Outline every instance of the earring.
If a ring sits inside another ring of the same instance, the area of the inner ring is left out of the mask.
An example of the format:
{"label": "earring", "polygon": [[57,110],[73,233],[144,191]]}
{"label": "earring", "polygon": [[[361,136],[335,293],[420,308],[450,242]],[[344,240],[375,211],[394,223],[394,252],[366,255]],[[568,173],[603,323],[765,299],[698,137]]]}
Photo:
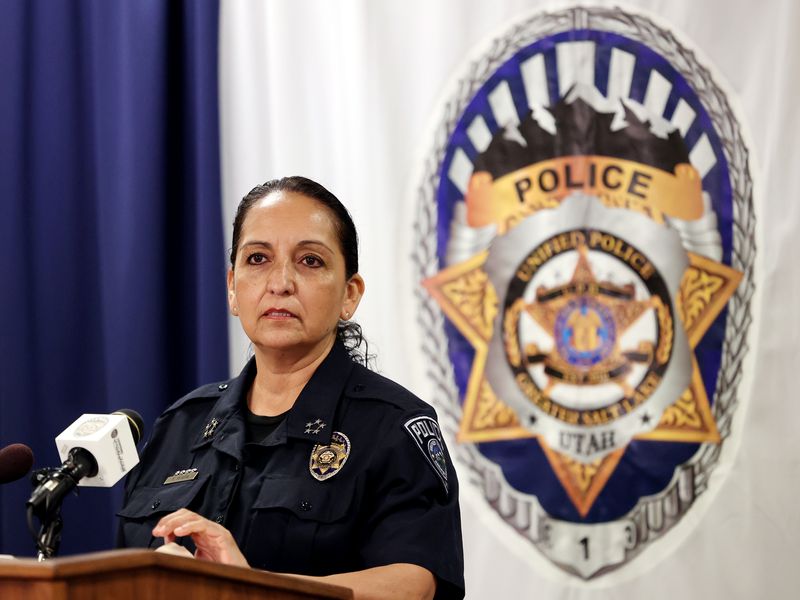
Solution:
{"label": "earring", "polygon": [[236,307],[232,308],[232,313],[234,316],[238,316],[239,313],[238,308],[239,307]]}
{"label": "earring", "polygon": [[344,320],[348,320],[350,317],[350,312],[346,311],[345,310],[344,316]]}

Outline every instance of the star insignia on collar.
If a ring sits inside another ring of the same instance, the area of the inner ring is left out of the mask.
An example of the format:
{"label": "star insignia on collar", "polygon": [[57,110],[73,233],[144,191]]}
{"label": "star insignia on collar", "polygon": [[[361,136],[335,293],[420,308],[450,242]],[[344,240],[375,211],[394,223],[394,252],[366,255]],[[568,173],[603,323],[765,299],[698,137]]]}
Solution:
{"label": "star insignia on collar", "polygon": [[326,423],[320,419],[316,419],[315,421],[306,423],[304,433],[309,434],[318,434],[326,427]]}
{"label": "star insignia on collar", "polygon": [[211,421],[206,424],[203,434],[203,438],[206,439],[210,438],[214,433],[219,422],[216,418],[212,418]]}

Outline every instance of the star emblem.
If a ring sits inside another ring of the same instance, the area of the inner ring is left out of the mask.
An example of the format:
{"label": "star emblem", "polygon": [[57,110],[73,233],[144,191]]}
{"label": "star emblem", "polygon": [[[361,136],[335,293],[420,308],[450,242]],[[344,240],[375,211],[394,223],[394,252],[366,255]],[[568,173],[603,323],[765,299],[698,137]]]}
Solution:
{"label": "star emblem", "polygon": [[[632,362],[647,363],[655,350],[650,343],[624,352],[620,340],[628,329],[647,311],[654,307],[651,301],[636,301],[634,284],[619,286],[607,281],[597,281],[588,260],[586,246],[580,246],[577,264],[570,281],[565,284],[551,288],[539,287],[535,302],[525,304],[523,308],[545,331],[556,332],[556,342],[548,353],[543,353],[535,346],[527,347],[528,363],[543,362],[546,373],[562,374],[573,369],[577,363],[584,375],[603,376],[604,380],[618,385],[628,397],[634,392],[625,381]],[[543,391],[548,394],[560,379],[551,375]]]}
{"label": "star emblem", "polygon": [[304,433],[309,434],[317,434],[321,432],[326,426],[325,422],[318,418],[315,421],[306,423]]}
{"label": "star emblem", "polygon": [[[489,252],[484,251],[461,263],[449,266],[422,283],[441,307],[446,316],[476,350],[464,398],[462,416],[458,438],[458,442],[488,442],[536,437],[553,470],[579,514],[585,516],[615,470],[627,448],[618,449],[591,463],[583,463],[551,449],[541,437],[522,426],[513,410],[497,397],[485,377],[485,365],[498,307],[497,295],[483,267]],[[676,305],[691,348],[696,348],[739,284],[743,274],[725,265],[689,251],[689,265],[683,276]],[[635,436],[636,440],[681,443],[718,443],[720,438],[697,361],[693,354],[691,384],[661,415],[655,428],[651,432]],[[589,307],[597,312],[609,311],[621,328],[629,327],[650,308],[647,303],[625,298],[625,287],[609,283],[609,290],[623,293],[619,300],[611,300],[611,294]],[[567,301],[565,294],[563,299],[524,307],[525,313],[544,328],[552,327],[560,301],[562,311]],[[616,343],[610,345],[600,356],[608,365],[623,359],[628,350]],[[587,263],[576,268],[570,284],[590,281],[594,278]],[[560,357],[551,351],[540,357],[556,367]],[[524,348],[529,357],[535,356],[535,348]],[[559,299],[557,287],[550,291]],[[654,417],[642,415],[648,420]]]}
{"label": "star emblem", "polygon": [[[348,437],[342,432],[333,431],[331,435],[331,440],[329,444],[325,445],[318,444],[313,447],[309,462],[309,469],[312,476],[319,481],[323,481],[337,474],[343,467],[350,453],[351,445]],[[324,424],[320,420],[320,424]]]}
{"label": "star emblem", "polygon": [[210,438],[214,433],[219,422],[216,418],[212,418],[206,425],[204,429],[203,436],[204,440]]}

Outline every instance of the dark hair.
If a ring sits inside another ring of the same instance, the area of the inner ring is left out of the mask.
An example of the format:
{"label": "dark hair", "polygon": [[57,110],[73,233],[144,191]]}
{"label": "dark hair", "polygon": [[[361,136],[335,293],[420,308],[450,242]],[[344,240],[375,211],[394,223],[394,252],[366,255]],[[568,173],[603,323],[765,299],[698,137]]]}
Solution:
{"label": "dark hair", "polygon": [[251,207],[259,200],[274,192],[291,192],[301,194],[317,201],[328,209],[334,215],[334,227],[345,261],[346,276],[348,279],[358,272],[358,238],[355,226],[349,212],[336,196],[319,183],[301,176],[292,176],[271,180],[253,188],[241,201],[237,209],[233,225],[232,245],[230,255],[231,266],[234,267],[243,223]]}
{"label": "dark hair", "polygon": [[[239,203],[233,223],[232,244],[230,255],[231,269],[235,268],[235,263],[243,225],[249,211],[258,201],[274,192],[293,192],[313,199],[327,208],[333,217],[333,225],[345,262],[345,273],[347,280],[358,272],[358,238],[356,228],[349,212],[336,196],[319,183],[301,176],[292,176],[271,180],[253,188]],[[345,346],[352,357],[365,365],[373,358],[368,355],[368,345],[359,324],[351,321],[339,321],[337,328],[337,337]],[[358,349],[364,344],[364,353]]]}

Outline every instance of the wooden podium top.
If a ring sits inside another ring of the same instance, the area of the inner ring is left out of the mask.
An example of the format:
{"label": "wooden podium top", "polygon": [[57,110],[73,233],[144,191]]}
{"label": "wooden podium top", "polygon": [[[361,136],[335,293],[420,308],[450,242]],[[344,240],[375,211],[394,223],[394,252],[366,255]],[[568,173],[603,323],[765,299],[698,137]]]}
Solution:
{"label": "wooden podium top", "polygon": [[293,576],[207,562],[145,550],[124,549],[60,558],[39,562],[33,559],[0,560],[0,597],[4,600],[92,600],[96,599],[131,600],[231,600],[264,598],[289,599],[327,598],[336,599],[352,599],[353,595],[351,589]]}

